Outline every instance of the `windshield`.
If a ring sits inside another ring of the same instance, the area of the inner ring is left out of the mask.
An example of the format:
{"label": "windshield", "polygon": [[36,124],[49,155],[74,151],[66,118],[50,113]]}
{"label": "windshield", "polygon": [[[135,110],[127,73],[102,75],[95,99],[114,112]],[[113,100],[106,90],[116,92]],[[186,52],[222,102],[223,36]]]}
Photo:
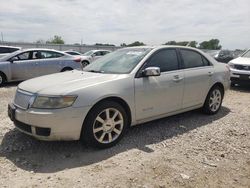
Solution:
{"label": "windshield", "polygon": [[131,72],[136,65],[153,49],[151,48],[128,48],[124,49],[118,50],[107,55],[97,60],[90,64],[85,68],[82,70],[92,72],[108,73],[123,74]]}
{"label": "windshield", "polygon": [[83,54],[85,56],[91,56],[92,55],[94,51],[90,50],[92,51],[89,51]]}
{"label": "windshield", "polygon": [[250,58],[250,50],[249,50],[243,54],[242,57],[249,58]]}

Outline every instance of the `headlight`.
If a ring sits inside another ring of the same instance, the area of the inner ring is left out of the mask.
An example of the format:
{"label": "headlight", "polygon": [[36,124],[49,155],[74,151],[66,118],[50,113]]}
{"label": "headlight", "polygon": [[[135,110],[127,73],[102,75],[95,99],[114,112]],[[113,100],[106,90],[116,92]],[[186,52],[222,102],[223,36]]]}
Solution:
{"label": "headlight", "polygon": [[228,64],[230,68],[234,68],[234,64],[231,62],[228,63]]}
{"label": "headlight", "polygon": [[31,106],[32,108],[49,109],[55,109],[68,107],[72,105],[75,101],[77,97],[77,96],[44,96],[37,96],[34,102]]}

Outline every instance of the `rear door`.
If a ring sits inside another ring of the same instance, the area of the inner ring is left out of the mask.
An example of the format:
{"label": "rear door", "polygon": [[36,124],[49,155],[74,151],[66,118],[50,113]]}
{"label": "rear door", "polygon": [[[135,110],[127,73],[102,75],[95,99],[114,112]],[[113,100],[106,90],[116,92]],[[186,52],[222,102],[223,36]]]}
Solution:
{"label": "rear door", "polygon": [[148,67],[159,67],[161,70],[161,76],[144,77],[140,76],[135,79],[135,90],[136,112],[136,116],[137,120],[141,120],[157,116],[176,111],[181,109],[182,105],[183,90],[184,84],[184,77],[183,70],[179,70],[179,61],[176,49],[161,49],[153,54],[142,68],[142,70]]}
{"label": "rear door", "polygon": [[211,84],[211,78],[214,73],[214,68],[212,65],[203,55],[196,51],[189,49],[180,49],[180,54],[181,54],[184,72],[185,79],[184,88],[183,104],[183,108],[193,107],[194,106],[203,104],[204,101]]}
{"label": "rear door", "polygon": [[35,68],[38,76],[39,75],[40,76],[54,73],[59,72],[62,70],[64,61],[60,58],[64,55],[62,54],[57,52],[51,51],[39,50],[33,52],[33,58],[35,59],[36,63],[35,62],[36,66]]}

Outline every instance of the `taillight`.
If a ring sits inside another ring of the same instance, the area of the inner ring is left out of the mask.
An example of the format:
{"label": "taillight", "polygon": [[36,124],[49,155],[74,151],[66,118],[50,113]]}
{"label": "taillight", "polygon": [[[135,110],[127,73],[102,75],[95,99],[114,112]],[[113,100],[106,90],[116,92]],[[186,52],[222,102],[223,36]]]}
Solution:
{"label": "taillight", "polygon": [[75,58],[74,61],[80,63],[81,62],[81,58],[79,57],[77,58]]}

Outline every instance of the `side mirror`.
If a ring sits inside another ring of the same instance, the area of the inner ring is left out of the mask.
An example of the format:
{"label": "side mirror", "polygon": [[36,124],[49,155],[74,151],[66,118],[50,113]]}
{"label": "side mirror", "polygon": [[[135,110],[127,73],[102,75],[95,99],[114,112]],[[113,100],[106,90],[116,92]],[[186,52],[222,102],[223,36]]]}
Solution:
{"label": "side mirror", "polygon": [[15,61],[19,59],[16,57],[14,57],[10,59],[9,62],[13,63]]}
{"label": "side mirror", "polygon": [[96,56],[97,55],[93,54],[91,56],[92,58]]}
{"label": "side mirror", "polygon": [[142,71],[142,75],[145,77],[154,76],[160,76],[161,72],[160,73],[160,68],[158,67],[149,67],[147,68]]}

